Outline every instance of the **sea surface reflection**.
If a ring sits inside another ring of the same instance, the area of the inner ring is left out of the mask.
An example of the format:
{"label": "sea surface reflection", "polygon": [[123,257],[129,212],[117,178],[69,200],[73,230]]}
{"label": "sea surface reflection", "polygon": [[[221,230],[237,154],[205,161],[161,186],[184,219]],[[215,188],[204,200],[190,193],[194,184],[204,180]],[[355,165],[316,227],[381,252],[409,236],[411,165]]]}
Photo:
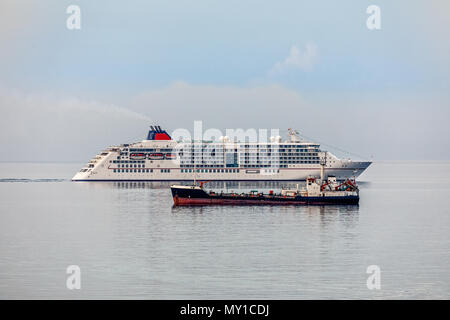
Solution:
{"label": "sea surface reflection", "polygon": [[[71,182],[70,178],[79,168],[80,164],[0,164],[0,298],[78,298],[219,299],[298,299],[425,298],[446,299],[450,298],[450,206],[449,193],[450,162],[387,162],[373,164],[359,182],[361,199],[359,205],[301,206],[227,206],[174,207],[168,182]],[[241,192],[253,189],[278,192],[283,187],[295,188],[299,182],[210,182],[204,187],[216,190]],[[82,290],[66,289],[66,267],[73,264],[79,265],[82,271]],[[381,290],[368,290],[366,268],[374,263],[382,269]]]}

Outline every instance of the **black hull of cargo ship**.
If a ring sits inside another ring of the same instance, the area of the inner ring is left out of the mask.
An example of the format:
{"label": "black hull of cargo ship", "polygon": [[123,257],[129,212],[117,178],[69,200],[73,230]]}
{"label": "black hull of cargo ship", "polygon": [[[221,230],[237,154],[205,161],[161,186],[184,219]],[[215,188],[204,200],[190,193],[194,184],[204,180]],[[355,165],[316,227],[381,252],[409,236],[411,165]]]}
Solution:
{"label": "black hull of cargo ship", "polygon": [[183,188],[171,187],[171,190],[175,206],[216,205],[325,205],[329,204],[336,205],[340,204],[351,205],[355,205],[359,203],[359,196],[336,196],[308,197],[298,195],[293,197],[279,195],[255,194],[217,193],[208,193],[202,189],[198,188]]}

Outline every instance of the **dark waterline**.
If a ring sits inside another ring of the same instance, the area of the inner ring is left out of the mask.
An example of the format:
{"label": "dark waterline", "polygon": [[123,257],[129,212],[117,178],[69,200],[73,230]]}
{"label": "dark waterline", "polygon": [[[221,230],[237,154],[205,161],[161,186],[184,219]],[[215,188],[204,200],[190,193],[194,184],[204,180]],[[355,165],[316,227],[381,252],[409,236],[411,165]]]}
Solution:
{"label": "dark waterline", "polygon": [[[173,207],[168,183],[154,182],[94,182],[76,183],[69,180],[82,164],[17,163],[0,163],[0,299],[28,298],[111,298],[188,299],[239,298],[304,299],[311,298],[358,299],[405,298],[450,299],[450,199],[449,195],[450,162],[382,162],[373,164],[360,178],[361,199],[359,206],[251,207]],[[213,183],[208,186],[220,190],[274,189],[290,183],[234,183]],[[66,285],[66,266],[80,265],[82,276],[82,290],[67,290]],[[368,290],[366,284],[368,265],[378,265],[381,269],[381,290]]]}

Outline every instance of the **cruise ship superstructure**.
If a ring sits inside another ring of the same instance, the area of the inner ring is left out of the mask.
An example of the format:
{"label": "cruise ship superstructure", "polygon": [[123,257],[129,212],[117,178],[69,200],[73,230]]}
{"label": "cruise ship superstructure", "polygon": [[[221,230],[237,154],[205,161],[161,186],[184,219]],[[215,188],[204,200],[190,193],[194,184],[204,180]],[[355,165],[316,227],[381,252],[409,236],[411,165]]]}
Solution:
{"label": "cruise ship superstructure", "polygon": [[294,130],[289,130],[290,138],[286,141],[282,141],[280,137],[271,137],[269,142],[245,142],[231,141],[226,137],[222,137],[219,142],[182,142],[173,140],[168,133],[159,126],[151,126],[146,139],[140,142],[111,147],[97,155],[71,179],[74,181],[184,181],[193,180],[194,176],[197,180],[238,181],[253,180],[257,181],[304,180],[311,176],[319,176],[322,164],[326,176],[334,176],[339,180],[358,177],[371,163],[370,161],[353,161],[349,159],[339,159],[330,152],[321,150],[319,144],[300,140]]}

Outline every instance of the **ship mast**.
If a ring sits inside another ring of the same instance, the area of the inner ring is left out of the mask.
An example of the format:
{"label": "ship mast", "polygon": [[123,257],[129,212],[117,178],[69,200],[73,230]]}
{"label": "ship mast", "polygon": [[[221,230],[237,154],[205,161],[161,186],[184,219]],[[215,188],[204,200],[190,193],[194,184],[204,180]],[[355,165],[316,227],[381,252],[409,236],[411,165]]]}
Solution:
{"label": "ship mast", "polygon": [[290,137],[291,142],[298,142],[300,141],[299,136],[299,132],[297,130],[290,128],[288,130],[288,134]]}
{"label": "ship mast", "polygon": [[194,142],[194,146],[193,144],[194,150],[193,154],[194,156],[193,160],[194,162],[194,170],[193,183],[195,187],[196,184],[196,172],[197,174],[196,167],[196,157],[195,150],[196,152],[195,147],[195,140]]}
{"label": "ship mast", "polygon": [[324,157],[321,159],[320,164],[321,168],[320,169],[320,178],[321,182],[323,182],[324,176],[325,167],[326,163],[327,153],[325,150]]}

